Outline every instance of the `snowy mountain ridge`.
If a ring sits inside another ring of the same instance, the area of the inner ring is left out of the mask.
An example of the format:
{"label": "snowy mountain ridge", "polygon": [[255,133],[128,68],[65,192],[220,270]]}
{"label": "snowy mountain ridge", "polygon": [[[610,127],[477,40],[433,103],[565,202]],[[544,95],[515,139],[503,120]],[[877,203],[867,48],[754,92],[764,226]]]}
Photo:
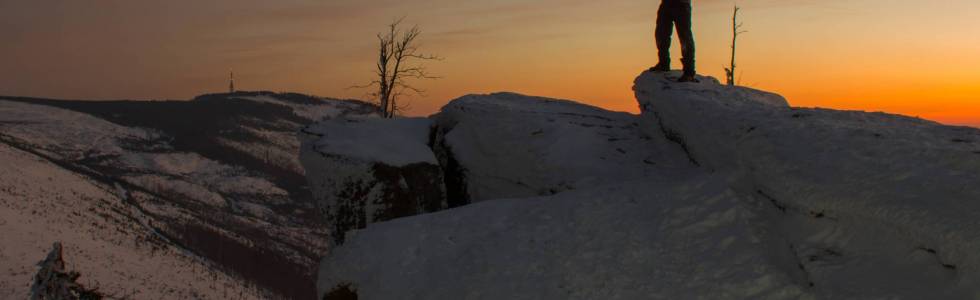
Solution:
{"label": "snowy mountain ridge", "polygon": [[8,97],[0,97],[0,147],[4,167],[0,172],[0,230],[5,238],[0,250],[0,294],[24,299],[41,252],[49,250],[52,242],[62,241],[67,259],[83,275],[82,282],[109,294],[138,298],[312,298],[315,261],[327,251],[328,239],[299,161],[299,142],[296,133],[304,126],[323,118],[371,113],[374,109],[366,103],[266,92],[203,95],[191,101],[72,101]]}
{"label": "snowy mountain ridge", "polygon": [[[572,102],[506,93],[466,96],[448,103],[438,114],[412,122],[432,124],[429,135],[410,143],[429,146],[440,163],[442,181],[424,183],[445,193],[426,196],[447,205],[375,215],[419,198],[414,193],[354,193],[321,183],[346,182],[350,175],[310,171],[315,199],[333,213],[328,218],[348,221],[329,232],[346,236],[320,263],[318,295],[324,299],[343,299],[355,293],[361,299],[872,299],[980,299],[980,188],[980,130],[888,114],[791,107],[781,96],[748,88],[723,86],[711,77],[700,77],[700,83],[675,83],[678,73],[642,73],[633,87],[642,113],[638,115],[610,112]],[[406,190],[399,178],[378,177],[377,168],[392,167],[382,159],[361,156],[356,163],[376,171],[356,173],[363,190]],[[315,124],[322,130],[304,142],[303,155],[322,157],[324,141],[339,133]],[[304,159],[306,170],[344,165],[339,159]],[[388,132],[398,135],[405,126],[392,126]],[[344,145],[333,145],[332,153],[342,153]],[[394,167],[406,175],[414,171]]]}

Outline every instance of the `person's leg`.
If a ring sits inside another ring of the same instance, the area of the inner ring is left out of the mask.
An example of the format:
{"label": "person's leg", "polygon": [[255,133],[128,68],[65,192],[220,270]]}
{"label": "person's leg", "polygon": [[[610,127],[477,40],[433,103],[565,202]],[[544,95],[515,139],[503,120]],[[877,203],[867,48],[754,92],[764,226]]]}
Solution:
{"label": "person's leg", "polygon": [[696,74],[695,61],[695,43],[692,28],[692,8],[690,4],[682,4],[677,6],[672,10],[674,11],[675,21],[677,27],[678,37],[682,50],[682,62],[684,66],[684,73],[692,75]]}
{"label": "person's leg", "polygon": [[670,54],[671,38],[674,28],[674,18],[671,12],[671,8],[662,2],[658,11],[656,24],[655,35],[656,43],[658,51],[658,64],[651,70],[658,71],[670,71]]}

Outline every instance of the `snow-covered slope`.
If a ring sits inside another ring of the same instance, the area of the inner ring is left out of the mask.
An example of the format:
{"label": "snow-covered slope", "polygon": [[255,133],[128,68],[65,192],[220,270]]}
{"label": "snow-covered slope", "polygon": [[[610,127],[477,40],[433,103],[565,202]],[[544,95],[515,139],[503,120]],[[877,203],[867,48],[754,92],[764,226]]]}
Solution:
{"label": "snow-covered slope", "polygon": [[0,144],[0,161],[4,162],[0,174],[0,231],[3,235],[0,247],[0,294],[6,299],[27,299],[32,276],[37,272],[37,264],[56,240],[66,245],[65,254],[71,269],[81,272],[81,281],[104,292],[138,299],[239,298],[258,298],[261,294],[246,284],[219,271],[204,260],[171,243],[146,224],[148,218],[113,189],[77,173],[67,170],[41,157],[12,147],[6,144]]}
{"label": "snow-covered slope", "polygon": [[[359,102],[320,99],[294,94],[276,94],[264,92],[204,95],[192,101],[141,102],[137,101],[66,101],[0,97],[0,141],[4,145],[32,155],[116,195],[135,210],[118,212],[124,222],[140,221],[137,227],[161,237],[166,246],[186,250],[176,253],[200,264],[237,281],[240,286],[257,286],[255,295],[312,298],[315,261],[327,251],[329,241],[322,217],[313,201],[299,158],[300,142],[296,135],[302,127],[323,118],[370,113],[373,107]],[[34,245],[39,253],[20,253],[10,257],[24,264],[19,268],[27,271],[60,236],[50,236],[40,229],[27,234],[25,227],[3,229],[4,236],[18,236],[24,240],[6,239],[0,248],[3,253],[10,244]],[[98,213],[80,208],[66,207],[62,210],[45,210],[45,219],[60,220],[74,213],[86,217]],[[13,187],[30,190],[44,190],[63,183],[55,180],[18,181]],[[76,245],[67,240],[62,242],[69,250],[94,251],[88,244]],[[141,285],[129,280],[105,292],[117,292],[117,288],[138,289]],[[163,281],[162,285],[179,285],[180,280],[201,281],[190,277],[175,277],[174,281]],[[114,227],[96,227],[95,235],[111,235]],[[192,285],[182,289],[188,293],[212,294]],[[109,264],[108,257],[91,257],[91,264]],[[4,201],[16,203],[30,200],[4,195]],[[25,282],[32,274],[18,273],[22,278],[10,282]],[[137,273],[117,270],[141,280]],[[64,196],[64,201],[85,201]]]}
{"label": "snow-covered slope", "polygon": [[638,116],[608,112],[569,102],[507,94],[463,97],[449,104],[436,116],[433,149],[444,168],[447,188],[480,203],[379,223],[348,233],[347,241],[321,261],[317,292],[327,298],[351,291],[366,299],[980,299],[980,226],[975,215],[980,209],[980,131],[888,114],[793,108],[779,95],[745,88],[721,86],[714,78],[702,77],[700,83],[675,83],[677,73],[642,73],[634,87],[643,114]]}

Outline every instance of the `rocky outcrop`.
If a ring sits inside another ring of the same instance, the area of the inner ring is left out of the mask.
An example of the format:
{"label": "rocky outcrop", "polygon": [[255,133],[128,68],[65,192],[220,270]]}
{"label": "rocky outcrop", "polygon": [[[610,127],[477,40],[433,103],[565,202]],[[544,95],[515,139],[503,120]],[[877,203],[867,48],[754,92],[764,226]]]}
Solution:
{"label": "rocky outcrop", "polygon": [[356,295],[365,299],[823,299],[935,298],[970,299],[980,294],[980,224],[973,215],[980,210],[980,154],[980,130],[947,126],[913,118],[877,113],[791,108],[781,96],[747,88],[723,86],[712,78],[700,77],[700,83],[677,83],[673,73],[642,73],[634,87],[642,112],[639,116],[609,112],[569,102],[511,94],[473,95],[455,100],[434,117],[437,126],[431,144],[456,187],[474,203],[447,211],[374,224],[337,247],[321,262],[317,295],[350,295],[343,287],[356,287]]}
{"label": "rocky outcrop", "polygon": [[690,168],[680,148],[659,136],[643,133],[638,116],[604,110],[564,100],[532,97],[509,93],[487,95],[469,95],[453,101],[431,118],[385,120],[366,118],[353,118],[324,122],[304,130],[308,137],[302,156],[314,193],[324,209],[336,244],[343,243],[347,232],[373,223],[461,206],[476,202],[495,199],[551,195],[566,191],[610,184],[663,174],[665,170]]}
{"label": "rocky outcrop", "polygon": [[34,276],[34,280],[31,286],[31,300],[62,300],[83,299],[90,300],[101,299],[105,296],[94,289],[90,289],[77,282],[81,274],[75,271],[68,271],[65,266],[61,244],[56,242],[53,247],[44,260],[38,263],[39,269],[38,273]]}
{"label": "rocky outcrop", "polygon": [[365,228],[368,224],[445,209],[447,205],[442,169],[428,144],[431,127],[428,119],[399,119],[357,118],[329,120],[303,130],[305,139],[301,155],[315,199],[325,214],[329,228],[329,233],[335,244],[343,244],[348,231]]}
{"label": "rocky outcrop", "polygon": [[625,113],[609,111],[565,100],[526,96],[512,93],[498,93],[486,95],[468,95],[452,101],[433,117],[437,128],[434,146],[448,172],[457,182],[446,187],[450,189],[458,188],[460,192],[452,193],[470,203],[494,199],[551,195],[565,191],[598,186],[652,176],[668,169],[685,168],[690,166],[679,147],[667,142],[659,133],[647,134],[641,127],[639,117]]}
{"label": "rocky outcrop", "polygon": [[677,84],[673,79],[680,75],[676,73],[649,73],[637,79],[634,88],[642,113],[647,121],[644,127],[652,135],[663,135],[682,146],[693,162],[714,170],[722,169],[730,170],[738,167],[735,148],[739,140],[756,129],[765,126],[778,112],[790,110],[788,102],[780,95],[743,87],[730,87],[721,85],[715,78],[698,76],[700,83]]}
{"label": "rocky outcrop", "polygon": [[[856,265],[826,264],[827,253],[836,253],[830,261],[858,260],[892,268],[888,284],[868,284],[865,289],[883,289],[898,295],[920,295],[894,286],[930,285],[946,292],[946,298],[970,294],[968,286],[980,283],[980,224],[974,214],[980,207],[980,156],[973,152],[980,147],[980,129],[948,126],[920,119],[890,114],[810,108],[790,108],[780,96],[745,88],[722,86],[709,77],[696,84],[677,84],[670,81],[671,74],[644,73],[636,79],[634,88],[645,117],[659,124],[707,167],[728,174],[741,194],[769,205],[781,221],[792,220],[799,230],[771,230],[791,245],[792,255],[801,257],[801,268],[806,269],[813,284],[832,290],[850,285],[873,270]],[[880,297],[880,294],[848,294],[860,297]],[[827,230],[840,232],[831,236],[818,236]],[[956,276],[955,280],[938,280],[945,276]],[[874,253],[870,258],[858,253]],[[771,227],[788,226],[784,222]]]}
{"label": "rocky outcrop", "polygon": [[356,285],[359,299],[695,299],[699,298],[740,299],[793,298],[806,295],[793,276],[779,265],[771,263],[766,253],[766,245],[753,239],[753,225],[745,221],[749,214],[720,177],[677,174],[676,178],[569,191],[551,196],[516,199],[501,199],[477,203],[436,214],[428,214],[373,225],[335,250],[321,263],[318,290],[322,297],[348,284]]}

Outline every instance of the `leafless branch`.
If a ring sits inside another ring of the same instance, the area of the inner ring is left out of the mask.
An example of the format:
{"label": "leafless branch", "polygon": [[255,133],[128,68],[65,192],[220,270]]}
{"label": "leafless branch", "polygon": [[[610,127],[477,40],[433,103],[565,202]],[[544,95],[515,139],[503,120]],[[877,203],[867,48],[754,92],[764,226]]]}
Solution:
{"label": "leafless branch", "polygon": [[361,85],[353,85],[346,88],[344,88],[348,90],[353,89],[362,89],[367,88],[381,84],[381,82],[377,80],[374,80],[367,84]]}
{"label": "leafless branch", "polygon": [[377,92],[371,94],[376,97],[380,110],[381,115],[389,118],[394,116],[395,112],[405,109],[410,106],[405,103],[397,103],[407,94],[424,95],[425,91],[414,86],[405,79],[437,79],[442,77],[431,75],[421,62],[428,61],[440,61],[444,59],[436,55],[421,53],[418,39],[422,34],[422,30],[416,25],[404,31],[401,26],[404,18],[398,18],[388,25],[385,32],[377,34],[378,44],[378,58],[374,72],[378,79],[363,85],[355,85],[349,88],[366,88],[377,87]]}

